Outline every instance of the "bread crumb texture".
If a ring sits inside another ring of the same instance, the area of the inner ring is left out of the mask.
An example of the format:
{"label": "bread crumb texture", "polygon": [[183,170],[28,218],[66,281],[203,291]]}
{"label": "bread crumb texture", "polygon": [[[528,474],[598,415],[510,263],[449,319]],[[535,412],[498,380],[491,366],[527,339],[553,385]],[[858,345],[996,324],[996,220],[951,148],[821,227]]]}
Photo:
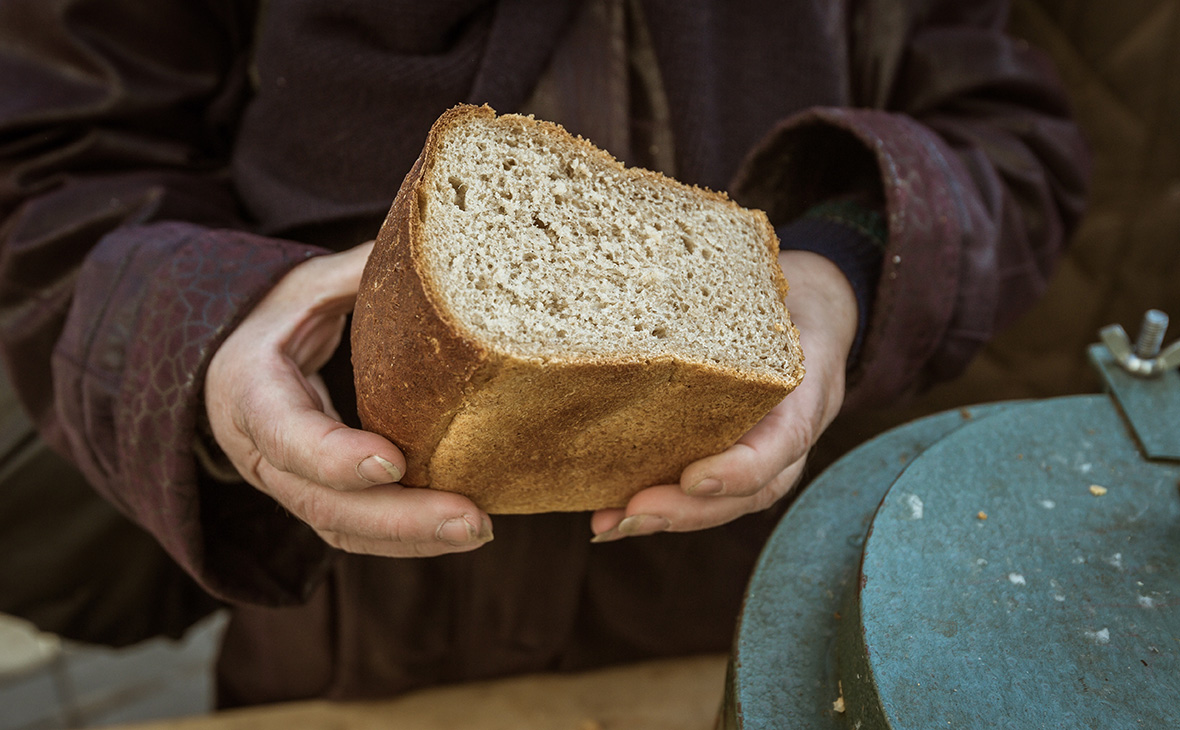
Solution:
{"label": "bread crumb texture", "polygon": [[495,117],[479,115],[465,119],[462,129],[441,138],[425,190],[419,196],[428,269],[447,307],[471,334],[498,351],[527,356],[674,357],[776,377],[795,371],[786,310],[781,300],[765,218],[725,199],[642,170],[627,169],[607,155],[552,125],[513,115]]}
{"label": "bread crumb texture", "polygon": [[783,300],[787,286],[777,263],[777,240],[764,214],[742,208],[726,198],[645,170],[625,168],[609,155],[551,123],[474,107],[457,107],[441,116],[391,209],[363,277],[353,324],[353,356],[357,377],[358,409],[365,427],[391,439],[407,456],[404,484],[461,492],[489,512],[573,511],[623,506],[639,488],[677,482],[686,464],[729,447],[799,383],[804,373],[797,335]]}

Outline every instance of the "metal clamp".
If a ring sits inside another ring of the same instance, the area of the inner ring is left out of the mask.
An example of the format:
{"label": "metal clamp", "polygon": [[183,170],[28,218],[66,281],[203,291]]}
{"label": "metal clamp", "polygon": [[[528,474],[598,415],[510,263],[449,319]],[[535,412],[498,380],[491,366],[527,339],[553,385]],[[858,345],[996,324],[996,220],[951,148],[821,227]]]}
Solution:
{"label": "metal clamp", "polygon": [[1152,377],[1180,366],[1180,340],[1173,343],[1161,352],[1161,346],[1170,319],[1167,314],[1159,310],[1152,309],[1145,313],[1138,337],[1133,347],[1129,337],[1121,325],[1115,324],[1102,328],[1099,332],[1101,339],[1120,366],[1129,373],[1142,377]]}

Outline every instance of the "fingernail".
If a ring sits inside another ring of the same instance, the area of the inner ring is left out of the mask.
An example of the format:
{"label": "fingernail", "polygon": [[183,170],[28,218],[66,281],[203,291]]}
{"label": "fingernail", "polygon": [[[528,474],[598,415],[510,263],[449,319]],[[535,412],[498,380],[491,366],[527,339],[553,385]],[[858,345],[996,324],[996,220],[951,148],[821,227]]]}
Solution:
{"label": "fingernail", "polygon": [[708,477],[698,482],[686,491],[688,494],[694,496],[711,496],[720,495],[724,490],[724,483],[716,478]]}
{"label": "fingernail", "polygon": [[374,484],[384,484],[399,481],[402,476],[401,472],[394,464],[379,456],[372,454],[357,465],[356,472],[361,478]]}
{"label": "fingernail", "polygon": [[666,518],[655,515],[645,515],[641,514],[631,516],[624,519],[616,527],[592,537],[592,542],[596,543],[607,542],[627,537],[649,535],[665,531],[670,527],[670,523]]}
{"label": "fingernail", "polygon": [[472,515],[466,514],[461,517],[457,517],[446,520],[436,529],[436,538],[442,541],[455,546],[464,546],[476,542],[487,542],[493,538],[490,521],[483,519],[477,519]]}
{"label": "fingernail", "polygon": [[491,522],[489,518],[485,516],[483,516],[480,521],[480,529],[477,535],[477,539],[481,542],[488,542],[494,539],[493,531]]}

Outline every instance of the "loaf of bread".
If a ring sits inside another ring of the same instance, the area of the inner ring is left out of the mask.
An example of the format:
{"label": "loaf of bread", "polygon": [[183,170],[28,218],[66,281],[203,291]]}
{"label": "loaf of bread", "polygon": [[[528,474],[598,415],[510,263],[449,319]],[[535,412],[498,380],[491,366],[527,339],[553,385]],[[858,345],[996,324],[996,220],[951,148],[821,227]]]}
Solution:
{"label": "loaf of bread", "polygon": [[658,173],[625,167],[608,154],[553,124],[517,115],[498,116],[488,107],[459,106],[444,113],[431,129],[421,155],[401,186],[366,266],[354,316],[352,341],[359,410],[365,428],[383,435],[402,449],[408,462],[402,484],[461,492],[490,513],[527,513],[620,507],[642,487],[677,482],[685,465],[728,448],[800,382],[803,372],[798,336],[783,302],[787,286],[776,259],[777,238],[763,213],[742,208],[722,195],[681,184]]}

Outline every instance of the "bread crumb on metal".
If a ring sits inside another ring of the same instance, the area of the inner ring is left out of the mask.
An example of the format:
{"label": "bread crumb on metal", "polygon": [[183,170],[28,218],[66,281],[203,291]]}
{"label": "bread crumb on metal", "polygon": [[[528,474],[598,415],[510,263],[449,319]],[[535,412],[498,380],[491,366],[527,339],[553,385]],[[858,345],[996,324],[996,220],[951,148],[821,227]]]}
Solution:
{"label": "bread crumb on metal", "polygon": [[1098,484],[1094,484],[1089,487],[1090,493],[1097,497],[1103,496],[1107,493],[1108,489]]}

